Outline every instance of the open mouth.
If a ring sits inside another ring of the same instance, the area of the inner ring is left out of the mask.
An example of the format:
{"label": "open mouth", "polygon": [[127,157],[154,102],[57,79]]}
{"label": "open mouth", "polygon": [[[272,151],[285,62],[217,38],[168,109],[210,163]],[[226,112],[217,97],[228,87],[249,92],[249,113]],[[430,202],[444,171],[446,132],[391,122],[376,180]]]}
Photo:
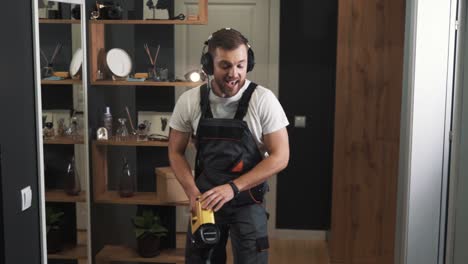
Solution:
{"label": "open mouth", "polygon": [[233,80],[229,81],[225,81],[226,85],[230,88],[232,89],[233,88],[239,83],[239,80]]}

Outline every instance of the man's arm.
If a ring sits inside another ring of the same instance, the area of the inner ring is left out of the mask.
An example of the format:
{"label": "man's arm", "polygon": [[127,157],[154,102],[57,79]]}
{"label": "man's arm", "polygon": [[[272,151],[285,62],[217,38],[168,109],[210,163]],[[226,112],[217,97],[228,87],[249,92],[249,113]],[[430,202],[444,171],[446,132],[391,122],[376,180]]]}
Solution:
{"label": "man's arm", "polygon": [[175,129],[171,129],[170,133],[169,142],[169,146],[168,148],[170,165],[175,174],[176,178],[182,186],[184,190],[190,201],[191,208],[193,208],[195,198],[201,195],[200,190],[196,187],[193,175],[190,167],[185,157],[185,151],[190,139],[190,133],[182,132]]}
{"label": "man's arm", "polygon": [[[265,181],[271,176],[276,174],[282,170],[287,166],[289,159],[289,145],[288,134],[286,128],[283,128],[279,130],[263,136],[265,146],[266,146],[269,156],[263,160],[251,170],[233,181],[240,191],[243,191],[251,188]],[[225,203],[231,200],[234,196],[233,190],[229,184],[225,184],[216,187],[204,193],[201,198],[202,202],[202,206],[206,209],[213,209],[216,211],[220,209]]]}

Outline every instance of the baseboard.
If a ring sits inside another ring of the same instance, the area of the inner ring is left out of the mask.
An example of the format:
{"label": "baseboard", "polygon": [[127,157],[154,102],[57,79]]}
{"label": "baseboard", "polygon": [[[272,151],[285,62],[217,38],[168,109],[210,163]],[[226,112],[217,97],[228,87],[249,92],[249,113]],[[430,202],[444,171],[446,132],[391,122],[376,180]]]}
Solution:
{"label": "baseboard", "polygon": [[279,229],[275,229],[277,230],[272,230],[270,233],[270,237],[278,239],[291,240],[319,240],[326,241],[327,239],[327,234],[326,236],[327,231],[319,230],[301,230]]}

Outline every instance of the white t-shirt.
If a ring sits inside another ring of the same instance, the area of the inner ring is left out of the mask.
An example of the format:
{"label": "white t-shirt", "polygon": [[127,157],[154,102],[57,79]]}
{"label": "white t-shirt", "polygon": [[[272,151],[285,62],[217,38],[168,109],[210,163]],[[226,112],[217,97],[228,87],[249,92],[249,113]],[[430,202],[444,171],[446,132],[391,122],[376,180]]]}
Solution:
{"label": "white t-shirt", "polygon": [[[246,115],[243,120],[246,122],[262,154],[265,155],[266,151],[263,141],[263,135],[271,133],[285,127],[289,124],[288,120],[281,105],[273,93],[267,88],[258,85],[251,97]],[[195,135],[201,114],[200,105],[200,87],[196,87],[185,92],[181,95],[176,104],[169,123],[170,128],[183,132],[189,132]],[[212,113],[214,118],[234,118],[238,105],[243,93],[251,82],[247,79],[245,84],[236,95],[228,98],[219,97],[210,90],[209,100]]]}

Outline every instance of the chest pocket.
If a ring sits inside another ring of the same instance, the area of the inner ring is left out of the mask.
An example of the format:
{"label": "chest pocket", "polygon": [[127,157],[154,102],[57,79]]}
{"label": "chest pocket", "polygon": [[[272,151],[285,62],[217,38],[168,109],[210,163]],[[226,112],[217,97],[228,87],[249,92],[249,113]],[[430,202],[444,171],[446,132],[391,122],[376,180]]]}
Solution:
{"label": "chest pocket", "polygon": [[229,119],[204,119],[200,121],[198,133],[199,153],[199,157],[203,157],[200,161],[203,168],[214,170],[229,172],[243,159],[243,154],[245,151],[243,139],[243,127],[241,121]]}

